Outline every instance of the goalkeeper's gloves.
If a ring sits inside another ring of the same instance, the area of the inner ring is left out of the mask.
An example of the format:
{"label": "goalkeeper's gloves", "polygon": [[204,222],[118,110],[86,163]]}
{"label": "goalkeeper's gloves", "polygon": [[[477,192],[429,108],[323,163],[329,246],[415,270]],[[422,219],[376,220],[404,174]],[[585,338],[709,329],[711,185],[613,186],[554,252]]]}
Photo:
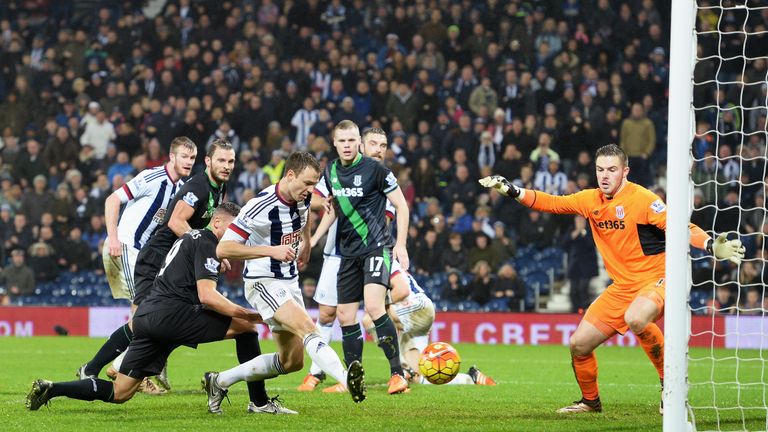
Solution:
{"label": "goalkeeper's gloves", "polygon": [[727,240],[727,234],[723,233],[714,240],[710,239],[707,243],[707,251],[713,254],[718,259],[724,260],[726,259],[737,265],[741,263],[745,253],[745,248],[740,240],[737,239],[733,240]]}
{"label": "goalkeeper's gloves", "polygon": [[502,194],[509,197],[515,198],[519,197],[521,193],[521,189],[516,186],[507,180],[505,177],[496,175],[480,178],[479,183],[484,187],[496,189]]}

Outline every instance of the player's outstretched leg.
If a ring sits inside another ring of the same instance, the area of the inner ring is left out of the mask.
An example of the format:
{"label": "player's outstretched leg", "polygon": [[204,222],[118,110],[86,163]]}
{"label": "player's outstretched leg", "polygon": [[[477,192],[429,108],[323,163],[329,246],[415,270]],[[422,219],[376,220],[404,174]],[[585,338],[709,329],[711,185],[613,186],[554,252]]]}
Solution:
{"label": "player's outstretched leg", "polygon": [[[326,376],[322,369],[313,361],[311,364],[308,375],[304,377],[302,384],[298,386],[297,391],[313,391],[319,383],[323,382]],[[322,340],[327,344],[329,344],[331,339],[333,328],[333,320],[329,324],[318,321],[317,327],[318,329],[318,333]]]}
{"label": "player's outstretched leg", "polygon": [[85,379],[91,376],[97,376],[100,372],[108,363],[112,361],[125,351],[133,338],[133,333],[130,325],[127,323],[114,331],[91,360],[86,363],[79,368],[76,373],[77,378],[81,379]]}
{"label": "player's outstretched leg", "polygon": [[28,409],[34,411],[47,404],[54,397],[65,397],[87,401],[99,400],[110,403],[123,403],[130,399],[138,389],[141,379],[136,379],[120,374],[114,383],[109,381],[93,377],[87,379],[67,382],[53,382],[41,379],[34,381],[31,389],[27,395],[25,404]]}
{"label": "player's outstretched leg", "polygon": [[490,377],[481,372],[477,367],[473,365],[469,369],[468,373],[475,385],[495,386],[498,384]]}

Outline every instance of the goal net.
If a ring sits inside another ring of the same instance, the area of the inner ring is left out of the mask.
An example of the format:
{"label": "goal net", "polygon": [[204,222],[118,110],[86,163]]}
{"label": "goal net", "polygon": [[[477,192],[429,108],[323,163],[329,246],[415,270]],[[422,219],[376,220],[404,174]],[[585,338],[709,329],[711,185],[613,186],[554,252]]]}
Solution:
{"label": "goal net", "polygon": [[[690,250],[690,290],[686,315],[689,347],[685,359],[687,370],[687,401],[684,412],[689,428],[697,430],[768,430],[768,394],[766,390],[766,361],[768,357],[768,321],[766,317],[766,280],[768,276],[765,242],[768,226],[765,203],[766,183],[766,118],[768,114],[766,88],[768,77],[768,0],[692,0],[682,2],[693,8],[694,26],[691,53],[672,52],[672,68],[681,62],[692,62],[692,94],[688,95],[690,133],[693,137],[689,152],[690,172],[669,169],[668,183],[689,184],[690,220],[714,236],[726,233],[730,239],[739,237],[747,248],[745,259],[739,267],[727,261],[717,261],[709,254]],[[670,99],[670,127],[686,128],[686,123],[673,122],[673,105]],[[685,24],[675,20],[673,5],[673,39],[676,25]],[[665,430],[681,430],[671,428],[665,417]],[[668,225],[668,231],[685,227]]]}

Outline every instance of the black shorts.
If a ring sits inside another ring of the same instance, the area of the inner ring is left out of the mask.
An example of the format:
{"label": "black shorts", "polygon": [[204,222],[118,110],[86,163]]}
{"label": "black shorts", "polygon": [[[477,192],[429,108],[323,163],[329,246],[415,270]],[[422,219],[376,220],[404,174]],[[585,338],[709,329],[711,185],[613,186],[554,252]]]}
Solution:
{"label": "black shorts", "polygon": [[153,311],[144,313],[139,309],[133,319],[133,337],[120,368],[120,372],[133,378],[140,379],[147,376],[153,376],[159,374],[172,351],[178,347],[184,345],[196,348],[198,344],[223,340],[231,323],[231,318],[206,309],[199,305],[192,305],[184,304],[178,307]]}
{"label": "black shorts", "polygon": [[363,256],[349,258],[342,257],[337,280],[338,304],[343,304],[363,301],[363,286],[370,284],[378,284],[390,288],[389,282],[392,260],[392,251],[390,247],[379,248]]}
{"label": "black shorts", "polygon": [[165,260],[165,254],[161,254],[153,248],[144,247],[139,252],[134,270],[134,295],[133,304],[138,305],[148,296],[154,283],[156,277]]}

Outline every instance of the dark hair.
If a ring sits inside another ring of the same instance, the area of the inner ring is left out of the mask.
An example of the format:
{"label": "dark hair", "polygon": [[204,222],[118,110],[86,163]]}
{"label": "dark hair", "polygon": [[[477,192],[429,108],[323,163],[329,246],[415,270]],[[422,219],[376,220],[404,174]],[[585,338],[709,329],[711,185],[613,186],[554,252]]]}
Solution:
{"label": "dark hair", "polygon": [[225,150],[233,150],[233,146],[228,140],[224,139],[216,139],[209,145],[207,151],[206,156],[212,157],[215,152],[217,148]]}
{"label": "dark hair", "polygon": [[320,166],[316,158],[310,153],[306,151],[296,151],[289,155],[284,166],[283,175],[285,175],[289,170],[294,172],[295,175],[300,174],[305,168],[310,167],[319,173],[321,171]]}
{"label": "dark hair", "polygon": [[619,158],[625,167],[628,166],[628,158],[626,154],[620,147],[615,144],[609,144],[599,148],[596,152],[596,158],[602,156],[609,157],[614,156]]}
{"label": "dark hair", "polygon": [[234,202],[225,202],[218,206],[215,211],[213,216],[215,216],[223,214],[227,214],[234,217],[237,217],[241,209],[241,206]]}
{"label": "dark hair", "polygon": [[366,136],[373,134],[375,134],[382,135],[386,137],[387,136],[386,132],[382,129],[377,127],[370,127],[365,129],[362,133],[361,138],[364,142]]}
{"label": "dark hair", "polygon": [[196,146],[194,142],[189,138],[185,136],[180,136],[173,139],[170,145],[170,154],[176,154],[180,147],[183,147],[190,150],[195,150]]}

